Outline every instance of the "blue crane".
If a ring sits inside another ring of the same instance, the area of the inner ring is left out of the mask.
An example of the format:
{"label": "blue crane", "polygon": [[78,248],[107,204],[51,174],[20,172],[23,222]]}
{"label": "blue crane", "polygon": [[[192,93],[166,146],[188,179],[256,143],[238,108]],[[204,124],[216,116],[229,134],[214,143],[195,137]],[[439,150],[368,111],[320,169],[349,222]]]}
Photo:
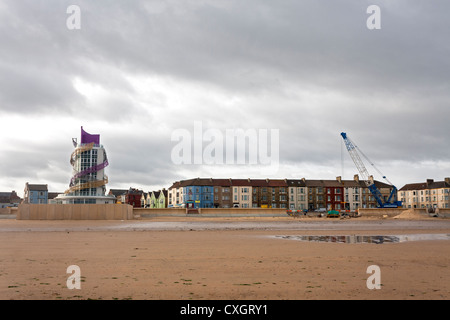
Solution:
{"label": "blue crane", "polygon": [[[402,206],[402,202],[397,200],[397,189],[374,165],[351,140],[350,140],[345,132],[342,132],[341,135],[345,143],[347,149],[359,172],[362,179],[376,200],[379,208],[396,208]],[[375,182],[372,175],[371,177],[368,172],[365,166],[358,153],[358,150],[371,164],[383,177],[387,182],[391,185],[392,189],[388,199],[385,200],[379,189],[376,187]]]}

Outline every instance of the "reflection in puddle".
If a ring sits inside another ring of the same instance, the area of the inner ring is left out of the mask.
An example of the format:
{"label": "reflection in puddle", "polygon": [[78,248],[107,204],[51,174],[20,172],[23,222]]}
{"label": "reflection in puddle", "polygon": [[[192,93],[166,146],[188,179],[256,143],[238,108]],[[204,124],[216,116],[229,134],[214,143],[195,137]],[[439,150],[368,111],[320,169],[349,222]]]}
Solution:
{"label": "reflection in puddle", "polygon": [[274,236],[278,238],[301,241],[318,242],[352,243],[373,243],[377,244],[388,243],[395,243],[409,241],[432,240],[450,240],[450,234],[408,234],[406,235],[296,235]]}

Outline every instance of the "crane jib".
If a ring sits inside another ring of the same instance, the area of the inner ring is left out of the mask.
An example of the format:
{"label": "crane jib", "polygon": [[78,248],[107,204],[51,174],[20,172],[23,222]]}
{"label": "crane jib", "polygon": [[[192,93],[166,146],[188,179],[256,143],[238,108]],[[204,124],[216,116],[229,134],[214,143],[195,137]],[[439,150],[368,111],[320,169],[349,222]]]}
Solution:
{"label": "crane jib", "polygon": [[[350,140],[345,132],[341,132],[341,135],[345,143],[347,149],[362,178],[368,187],[378,204],[379,208],[387,208],[402,207],[402,202],[397,200],[397,188],[390,183],[386,178],[383,174],[383,177],[390,185],[392,189],[387,201],[383,196],[380,191],[376,186],[373,180],[373,177],[370,176],[359,155],[356,147],[351,140]],[[367,161],[371,161],[364,154],[360,151]],[[378,173],[380,171],[377,169]],[[374,167],[373,163],[371,163]]]}

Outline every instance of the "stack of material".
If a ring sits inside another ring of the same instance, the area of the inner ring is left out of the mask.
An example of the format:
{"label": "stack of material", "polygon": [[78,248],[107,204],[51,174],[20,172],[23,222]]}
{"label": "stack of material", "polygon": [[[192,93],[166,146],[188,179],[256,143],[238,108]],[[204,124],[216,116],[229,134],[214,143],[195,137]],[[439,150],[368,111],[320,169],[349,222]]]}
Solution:
{"label": "stack of material", "polygon": [[409,209],[402,212],[402,213],[392,218],[397,219],[405,219],[416,220],[423,219],[425,216],[421,214],[417,211],[413,209]]}

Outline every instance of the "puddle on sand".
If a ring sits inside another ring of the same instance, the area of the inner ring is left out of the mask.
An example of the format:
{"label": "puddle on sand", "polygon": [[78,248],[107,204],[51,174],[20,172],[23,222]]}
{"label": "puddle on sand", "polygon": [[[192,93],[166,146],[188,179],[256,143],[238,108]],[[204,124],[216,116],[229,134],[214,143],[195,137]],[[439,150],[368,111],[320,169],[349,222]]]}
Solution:
{"label": "puddle on sand", "polygon": [[274,236],[277,238],[292,240],[312,242],[323,242],[346,243],[372,243],[376,244],[391,243],[396,243],[410,241],[433,240],[450,240],[450,234],[408,234],[404,235],[288,235],[282,236],[284,235]]}

